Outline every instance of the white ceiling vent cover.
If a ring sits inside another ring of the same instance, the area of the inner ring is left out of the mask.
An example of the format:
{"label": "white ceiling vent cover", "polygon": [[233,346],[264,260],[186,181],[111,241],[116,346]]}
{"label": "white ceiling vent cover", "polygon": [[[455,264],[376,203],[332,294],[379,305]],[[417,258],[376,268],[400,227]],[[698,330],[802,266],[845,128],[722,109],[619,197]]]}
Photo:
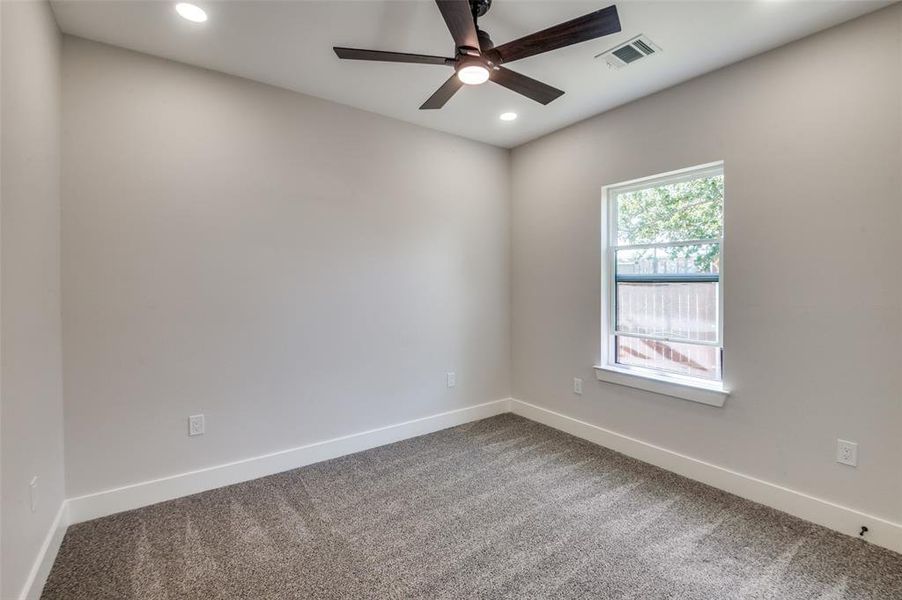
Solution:
{"label": "white ceiling vent cover", "polygon": [[644,35],[639,35],[626,42],[595,56],[596,59],[600,58],[604,60],[608,67],[612,69],[620,69],[639,60],[658,54],[662,52],[661,48]]}

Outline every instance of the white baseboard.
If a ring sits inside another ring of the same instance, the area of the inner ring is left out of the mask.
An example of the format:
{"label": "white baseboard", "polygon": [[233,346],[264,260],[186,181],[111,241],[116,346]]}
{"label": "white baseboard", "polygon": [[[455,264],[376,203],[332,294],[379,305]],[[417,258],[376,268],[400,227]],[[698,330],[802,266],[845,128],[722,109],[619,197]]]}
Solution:
{"label": "white baseboard", "polygon": [[510,399],[502,399],[442,413],[264,455],[72,498],[68,500],[70,523],[76,523],[262,477],[448,428],[510,411]]}
{"label": "white baseboard", "polygon": [[790,489],[662,448],[520,400],[511,399],[511,411],[516,414],[632,457],[742,497],[851,536],[858,537],[861,526],[868,526],[865,540],[902,554],[902,525]]}
{"label": "white baseboard", "polygon": [[55,560],[63,539],[68,523],[68,511],[67,501],[64,500],[61,504],[35,560],[19,596],[19,600],[39,600],[45,583]]}

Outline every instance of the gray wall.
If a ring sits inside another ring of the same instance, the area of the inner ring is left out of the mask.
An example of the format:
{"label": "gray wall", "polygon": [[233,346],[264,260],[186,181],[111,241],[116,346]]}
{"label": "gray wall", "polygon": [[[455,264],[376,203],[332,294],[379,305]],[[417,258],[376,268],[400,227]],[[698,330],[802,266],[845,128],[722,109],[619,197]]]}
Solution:
{"label": "gray wall", "polygon": [[[609,112],[515,149],[512,155],[513,207],[513,392],[516,397],[662,447],[897,521],[902,519],[902,420],[900,346],[902,339],[902,122],[902,7],[895,6]],[[726,171],[725,238],[725,381],[734,392],[722,409],[596,381],[592,367],[599,360],[600,236],[601,186],[723,159]],[[856,469],[834,463],[837,437],[860,442],[860,466]],[[586,379],[584,396],[572,394],[572,377]]]}
{"label": "gray wall", "polygon": [[[63,457],[63,425],[60,308],[60,210],[59,187],[60,147],[60,35],[47,2],[4,2],[0,5],[2,29],[2,90],[0,124],[2,139],[0,174],[0,231],[2,267],[0,271],[0,357],[0,399],[0,454],[2,458],[0,533],[2,554],[0,596],[5,599],[17,597],[64,498]],[[38,476],[38,510],[32,514],[28,484],[34,475]]]}
{"label": "gray wall", "polygon": [[[271,87],[67,36],[63,54],[63,299],[68,493],[70,497],[253,456],[509,396],[509,152]],[[205,413],[207,435],[188,438],[187,416]],[[446,388],[445,372],[457,372],[457,388]]]}

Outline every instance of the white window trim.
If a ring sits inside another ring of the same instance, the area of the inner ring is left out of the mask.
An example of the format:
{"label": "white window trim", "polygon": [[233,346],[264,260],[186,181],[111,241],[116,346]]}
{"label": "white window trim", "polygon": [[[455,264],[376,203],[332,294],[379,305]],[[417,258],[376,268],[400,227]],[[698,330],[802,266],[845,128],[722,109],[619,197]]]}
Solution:
{"label": "white window trim", "polygon": [[597,365],[595,369],[597,379],[601,381],[634,388],[717,407],[723,407],[729,394],[722,382],[713,381],[709,382],[695,378],[684,378],[677,375],[669,376],[661,372],[654,371],[620,365]]}
{"label": "white window trim", "polygon": [[[597,380],[640,389],[718,407],[723,406],[729,393],[724,384],[724,364],[721,360],[721,381],[712,381],[653,370],[617,364],[614,361],[614,346],[615,316],[613,312],[616,290],[613,280],[615,255],[611,238],[613,228],[614,206],[612,199],[615,193],[622,193],[651,186],[660,181],[674,182],[685,176],[686,180],[704,176],[709,173],[723,173],[724,163],[720,161],[602,187],[601,222],[601,290],[601,364],[595,367]],[[704,240],[719,243],[721,249],[719,278],[718,311],[718,346],[723,346],[724,259],[723,254],[723,236],[718,240]],[[658,244],[646,244],[650,247]]]}

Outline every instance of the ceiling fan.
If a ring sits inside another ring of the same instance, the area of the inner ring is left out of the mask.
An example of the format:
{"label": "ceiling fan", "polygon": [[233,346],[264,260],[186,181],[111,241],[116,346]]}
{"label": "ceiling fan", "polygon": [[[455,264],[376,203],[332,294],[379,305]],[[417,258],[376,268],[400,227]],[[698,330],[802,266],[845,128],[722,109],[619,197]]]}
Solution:
{"label": "ceiling fan", "polygon": [[337,47],[332,48],[340,59],[346,59],[440,65],[453,67],[455,72],[419,109],[440,109],[464,85],[478,85],[490,80],[544,105],[560,97],[565,92],[551,86],[506,68],[500,65],[618,32],[621,28],[616,6],[611,6],[495,47],[488,33],[478,27],[477,18],[484,16],[491,6],[493,0],[435,0],[454,41],[456,49],[454,58],[437,56]]}

